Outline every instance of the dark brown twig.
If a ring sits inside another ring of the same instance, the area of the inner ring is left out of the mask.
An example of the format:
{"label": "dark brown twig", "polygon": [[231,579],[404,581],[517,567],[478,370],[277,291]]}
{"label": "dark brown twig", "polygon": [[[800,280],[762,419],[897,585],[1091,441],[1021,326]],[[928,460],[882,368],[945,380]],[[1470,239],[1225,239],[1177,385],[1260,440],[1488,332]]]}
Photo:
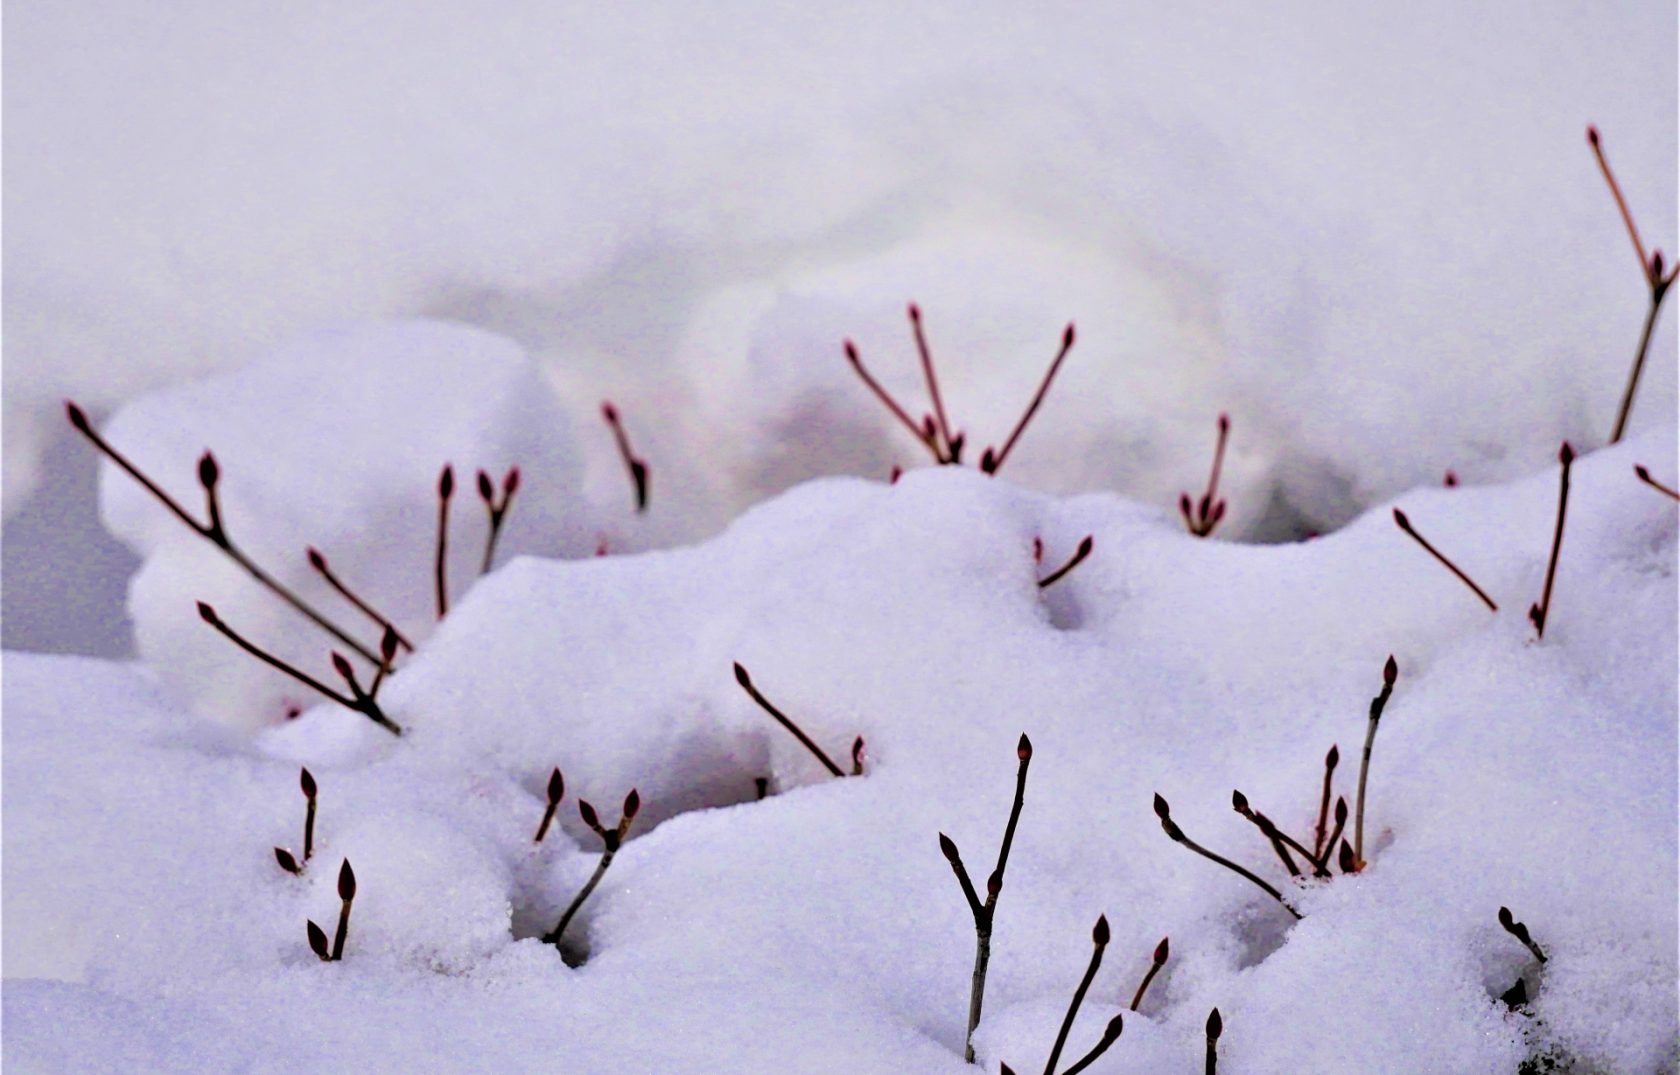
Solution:
{"label": "dark brown twig", "polygon": [[1394,658],[1391,654],[1385,663],[1383,671],[1383,685],[1378,695],[1373,698],[1369,708],[1367,733],[1362,753],[1355,812],[1355,831],[1353,851],[1356,872],[1363,869],[1366,863],[1363,853],[1363,829],[1368,771],[1375,737],[1383,711],[1390,697],[1397,678],[1398,668]]}
{"label": "dark brown twig", "polygon": [[734,666],[735,677],[738,683],[756,703],[786,729],[836,777],[843,777],[845,773],[801,728],[775,706],[756,688],[744,666],[737,661]]}
{"label": "dark brown twig", "polygon": [[551,825],[564,794],[564,780],[560,769],[556,766],[552,771],[548,781],[546,790],[547,802],[543,816],[534,838],[535,843],[541,843]]}
{"label": "dark brown twig", "polygon": [[347,587],[331,569],[326,557],[312,545],[306,551],[306,559],[310,565],[332,589],[385,630],[393,632],[403,649],[413,652],[414,645],[397,629],[392,621]]}
{"label": "dark brown twig", "polygon": [[1041,590],[1047,588],[1063,578],[1087,558],[1093,549],[1093,535],[1086,535],[1080,542],[1073,556],[1065,563],[1050,574],[1039,580],[1038,585]]}
{"label": "dark brown twig", "polygon": [[1531,937],[1525,924],[1514,920],[1512,913],[1507,907],[1501,906],[1498,912],[1498,919],[1501,926],[1509,933],[1527,947],[1540,963],[1547,963],[1547,956],[1537,943]]}
{"label": "dark brown twig", "polygon": [[[1082,1004],[1087,992],[1099,969],[1106,946],[1110,939],[1110,928],[1105,915],[1101,915],[1092,931],[1093,952],[1085,972],[1073,996],[1044,1069],[1044,1075],[1055,1075],[1055,1069],[1078,1011]],[[1105,1034],[1098,1051],[1106,1048],[1111,1039]]]}
{"label": "dark brown twig", "polygon": [[1334,827],[1323,847],[1322,854],[1315,861],[1316,866],[1327,874],[1330,857],[1340,841],[1343,847],[1347,846],[1345,840],[1340,840],[1350,812],[1344,797],[1338,796],[1334,813]]}
{"label": "dark brown twig", "polygon": [[1410,536],[1438,561],[1445,566],[1477,595],[1492,611],[1497,612],[1498,606],[1473,580],[1452,561],[1439,551],[1412,527],[1406,514],[1400,508],[1394,508],[1393,513],[1394,520],[1401,530]]}
{"label": "dark brown twig", "polygon": [[595,889],[609,867],[631,825],[640,805],[639,795],[636,789],[632,789],[624,800],[620,821],[612,830],[603,827],[593,806],[586,801],[579,801],[580,818],[602,839],[604,849],[602,857],[589,879],[565,910],[556,926],[542,938],[545,943],[553,944],[558,948],[569,923],[588,897]]}
{"label": "dark brown twig", "polygon": [[[223,621],[210,604],[200,601],[197,606],[200,618],[249,654],[343,706],[363,714],[393,733],[400,736],[402,730],[385,716],[371,697],[354,686],[353,675],[345,677],[352,683],[352,696],[341,694],[299,669],[263,650],[246,639]],[[348,662],[342,655],[334,653],[334,668],[343,676],[351,670]]]}
{"label": "dark brown twig", "polygon": [[935,462],[943,464],[948,461],[931,432],[913,421],[901,405],[877,382],[863,365],[855,344],[849,339],[843,342],[843,349],[847,360],[866,386],[933,456]]}
{"label": "dark brown twig", "polygon": [[454,488],[453,466],[446,464],[440,473],[437,489],[438,493],[439,507],[434,560],[434,584],[436,599],[437,620],[441,620],[447,615],[448,607],[447,580],[447,543],[449,508]]}
{"label": "dark brown twig", "polygon": [[1033,746],[1027,736],[1022,733],[1017,746],[1018,768],[1013,802],[995,867],[986,882],[987,898],[981,903],[955,844],[945,833],[939,833],[939,845],[942,853],[951,865],[973,916],[977,935],[976,957],[972,977],[967,1032],[965,1038],[965,1061],[974,1063],[973,1034],[980,1020],[996,903],[1002,888],[1005,868],[1024,801],[1024,789]]}
{"label": "dark brown twig", "polygon": [[313,856],[314,833],[317,810],[317,798],[318,790],[316,782],[309,770],[304,766],[300,772],[300,788],[306,799],[306,815],[304,832],[303,851],[305,863]]}
{"label": "dark brown twig", "polygon": [[649,471],[645,460],[637,456],[633,451],[616,407],[609,401],[604,401],[601,406],[602,415],[612,431],[616,445],[632,480],[636,510],[639,514],[646,511],[649,500]]}
{"label": "dark brown twig", "polygon": [[1655,480],[1645,466],[1636,464],[1634,470],[1639,480],[1674,500],[1680,501],[1680,492]]}
{"label": "dark brown twig", "polygon": [[208,523],[201,523],[190,515],[182,506],[94,430],[82,409],[76,403],[66,400],[66,412],[71,425],[103,455],[136,481],[192,531],[213,544],[262,585],[318,627],[368,660],[378,662],[373,652],[281,583],[252,560],[230,538],[223,524],[217,490],[219,469],[212,454],[207,451],[198,464],[198,477],[206,495]]}
{"label": "dark brown twig", "polygon": [[1188,838],[1171,818],[1169,804],[1158,792],[1154,797],[1154,810],[1169,838],[1198,854],[1236,873],[1260,888],[1275,900],[1296,919],[1303,917],[1284,898],[1280,891],[1249,870],[1222,856],[1205,848]]}
{"label": "dark brown twig", "polygon": [[1308,860],[1315,868],[1315,876],[1329,876],[1317,865],[1314,855],[1299,842],[1285,832],[1263,813],[1252,810],[1245,795],[1234,789],[1232,797],[1233,810],[1256,826],[1271,844],[1282,863],[1292,876],[1299,877],[1301,872],[1288,852],[1288,848],[1293,848]]}
{"label": "dark brown twig", "polygon": [[1321,803],[1314,835],[1314,849],[1310,857],[1317,861],[1325,854],[1326,825],[1330,803],[1333,773],[1339,761],[1339,749],[1334,743],[1325,756],[1325,771],[1322,788]]}
{"label": "dark brown twig", "polygon": [[486,544],[480,570],[480,576],[490,573],[493,563],[494,555],[504,519],[514,495],[518,489],[520,481],[520,469],[515,465],[505,473],[502,483],[500,500],[495,497],[495,490],[488,473],[480,469],[477,474],[477,485],[479,494],[486,507],[488,522]]}
{"label": "dark brown twig", "polygon": [[943,404],[930,350],[925,337],[919,307],[912,302],[908,307],[908,315],[933,407],[936,423],[933,440],[943,446],[943,452],[947,461],[955,462],[959,456],[953,448],[952,431]]}
{"label": "dark brown twig", "polygon": [[1216,1075],[1217,1063],[1217,1042],[1221,1035],[1223,1027],[1221,1015],[1218,1009],[1214,1008],[1210,1013],[1205,1026],[1206,1046],[1205,1075]]}
{"label": "dark brown twig", "polygon": [[1128,1008],[1135,1013],[1138,1009],[1150,985],[1169,957],[1169,937],[1163,937],[1154,950],[1150,967],[1144,976]]}
{"label": "dark brown twig", "polygon": [[356,881],[354,873],[346,857],[342,863],[337,883],[338,893],[342,902],[340,915],[332,946],[331,957],[333,961],[341,961],[346,940],[352,905],[356,892]]}
{"label": "dark brown twig", "polygon": [[1575,456],[1571,446],[1565,441],[1560,450],[1558,458],[1561,465],[1559,499],[1553,541],[1551,548],[1541,601],[1530,608],[1529,617],[1537,632],[1537,637],[1542,638],[1548,619],[1555,575],[1563,536],[1570,483],[1570,469]]}

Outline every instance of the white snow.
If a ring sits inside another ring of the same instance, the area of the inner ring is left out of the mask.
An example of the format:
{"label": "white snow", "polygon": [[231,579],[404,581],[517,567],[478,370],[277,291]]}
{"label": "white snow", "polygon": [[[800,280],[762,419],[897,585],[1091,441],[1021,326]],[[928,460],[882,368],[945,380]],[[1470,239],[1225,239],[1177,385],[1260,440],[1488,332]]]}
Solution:
{"label": "white snow", "polygon": [[[1671,4],[1141,5],[539,5],[185,3],[163,10],[69,0],[6,10],[4,860],[3,1066],[19,1072],[962,1072],[975,922],[937,840],[949,835],[983,895],[1010,810],[1021,734],[1034,746],[993,934],[977,1070],[1041,1070],[1105,915],[1113,935],[1061,1059],[1065,1070],[1129,1002],[1162,936],[1172,955],[1091,1075],[1202,1072],[1208,1011],[1222,1012],[1221,1072],[1673,1074],[1680,1069],[1680,595],[1676,504],[1632,475],[1678,481],[1674,310],[1660,320],[1627,441],[1606,447],[1646,301],[1620,220],[1582,135],[1595,122],[1648,244],[1676,253],[1676,14]],[[222,519],[237,546],[372,648],[380,633],[310,570],[308,546],[414,640],[377,696],[401,737],[245,656],[197,615],[200,600],[251,641],[333,685],[332,639],[298,616],[107,462],[63,423],[64,398],[79,400],[102,436],[201,519],[200,454],[215,452]],[[847,368],[843,339],[917,418],[931,406],[904,307],[917,302],[968,462],[1008,433],[1072,321],[1078,343],[1001,476],[933,465]],[[1369,707],[1391,653],[1400,672],[1373,745],[1360,872],[1296,881],[1231,802],[1232,790],[1310,843],[1330,744],[1337,794],[1354,803]],[[597,870],[604,844],[579,815],[586,799],[610,828],[632,788],[642,803],[627,840],[557,947],[541,940]],[[1188,537],[1173,505],[1203,489],[1221,411],[1234,419],[1215,539]],[[474,475],[522,474],[492,572],[478,577],[487,526]],[[1547,583],[1565,438],[1579,451],[1544,638],[1524,615]],[[836,779],[736,683],[736,664],[845,770],[860,736],[864,773]],[[612,399],[652,477],[651,508],[639,514],[599,404]],[[1150,805],[1158,793],[1185,834],[1277,885],[1299,919],[1251,883],[1169,840]],[[448,616],[438,621],[432,577],[439,468],[452,463]],[[344,861],[358,881],[342,961],[316,959],[304,923],[335,931]],[[1498,601],[1495,614],[1394,524],[1394,507]],[[273,852],[303,854],[302,766],[320,785],[313,857],[296,877]],[[566,778],[554,828],[534,844],[553,768]],[[1037,585],[1089,535],[1095,551],[1054,587]],[[1543,966],[1496,918],[1504,905],[1546,951]],[[75,655],[118,652],[124,586],[137,661]],[[1532,999],[1515,1011],[1499,997],[1521,977]]]}

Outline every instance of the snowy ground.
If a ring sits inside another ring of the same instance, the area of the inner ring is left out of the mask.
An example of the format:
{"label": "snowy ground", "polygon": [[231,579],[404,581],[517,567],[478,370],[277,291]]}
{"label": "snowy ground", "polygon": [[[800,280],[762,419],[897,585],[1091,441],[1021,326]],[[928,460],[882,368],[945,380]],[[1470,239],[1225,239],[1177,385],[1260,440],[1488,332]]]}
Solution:
{"label": "snowy ground", "polygon": [[[982,893],[1010,808],[1023,732],[1034,746],[996,926],[976,1053],[985,1070],[1042,1068],[1105,914],[1113,935],[1057,1071],[1091,1048],[1170,935],[1170,958],[1093,1073],[1201,1071],[1209,1009],[1223,1013],[1222,1072],[1672,1072],[1677,1069],[1677,508],[1632,471],[1676,484],[1675,317],[1660,323],[1627,441],[1605,447],[1646,298],[1582,131],[1596,121],[1649,243],[1675,246],[1675,11],[1657,3],[1568,10],[1510,3],[1332,10],[1293,1],[1253,10],[919,7],[664,6],[628,14],[521,5],[200,5],[159,13],[70,3],[7,8],[3,1063],[16,1071],[953,1071],[962,1064],[975,926],[937,837],[952,837]],[[97,431],[196,514],[199,454],[212,447],[228,535],[372,649],[379,632],[329,591],[302,554],[318,548],[413,641],[377,698],[400,738],[248,658],[202,620],[196,605],[328,684],[334,645],[108,464],[63,421],[65,396],[86,404]],[[971,461],[1006,434],[1072,319],[1079,342],[1002,476],[931,466],[846,368],[842,338],[919,414],[926,402],[903,305],[918,300]],[[1400,669],[1373,748],[1360,872],[1293,881],[1257,829],[1230,809],[1232,788],[1310,844],[1328,747],[1340,749],[1334,790],[1353,804],[1369,704],[1391,653]],[[613,822],[632,787],[643,806],[560,951],[540,940],[601,860],[579,801]],[[1187,536],[1173,504],[1204,482],[1219,411],[1234,416],[1217,539]],[[491,574],[477,578],[485,527],[474,472],[523,475]],[[1545,637],[1523,615],[1545,588],[1564,439],[1580,450]],[[862,776],[835,779],[736,684],[734,663],[844,767],[862,735]],[[439,467],[455,465],[447,617],[437,621],[431,570]],[[651,510],[639,515],[598,403],[612,397],[652,475]],[[335,927],[342,859],[359,881],[343,961],[319,962],[303,923]],[[1169,839],[1149,804],[1158,792],[1185,834],[1258,873],[1294,909]],[[320,783],[316,854],[299,877],[281,871],[273,847],[302,851],[301,765]],[[1496,614],[1394,526],[1394,506],[1489,592]],[[566,776],[554,833],[533,843],[552,769]],[[1037,585],[1090,534],[1092,555],[1051,588]],[[1501,905],[1529,926],[1544,965],[1497,921]]]}

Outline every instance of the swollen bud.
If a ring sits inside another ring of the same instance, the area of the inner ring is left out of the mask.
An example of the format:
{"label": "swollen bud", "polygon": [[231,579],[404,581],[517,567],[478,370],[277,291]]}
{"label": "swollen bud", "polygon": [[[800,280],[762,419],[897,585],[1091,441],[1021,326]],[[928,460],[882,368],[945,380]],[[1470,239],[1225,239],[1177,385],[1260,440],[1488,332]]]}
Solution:
{"label": "swollen bud", "polygon": [[919,306],[913,302],[908,304],[907,311],[909,319],[913,322],[919,322],[921,317]]}
{"label": "swollen bud", "polygon": [[552,771],[547,784],[547,799],[550,804],[557,804],[562,800],[564,789],[564,780],[560,769],[556,766]]}
{"label": "swollen bud", "polygon": [[1179,508],[1181,515],[1188,519],[1192,518],[1192,502],[1188,493],[1181,493],[1179,501]]}
{"label": "swollen bud", "polygon": [[1065,328],[1062,340],[1062,345],[1063,349],[1071,348],[1075,341],[1075,325],[1071,321]]}
{"label": "swollen bud", "polygon": [[980,462],[980,468],[982,472],[989,475],[995,472],[996,468],[996,461],[995,452],[993,447],[989,446],[983,450]]}
{"label": "swollen bud", "polygon": [[352,868],[347,858],[342,863],[337,883],[338,893],[341,899],[347,902],[353,900],[356,893],[356,879]]}
{"label": "swollen bud", "polygon": [[494,490],[489,476],[486,471],[479,469],[476,475],[476,485],[479,496],[487,503],[493,502]]}
{"label": "swollen bud", "polygon": [[348,660],[341,653],[334,651],[331,655],[331,663],[335,671],[347,681],[353,680],[353,670]]}
{"label": "swollen bud", "polygon": [[751,688],[751,681],[747,671],[741,663],[735,662],[733,666],[735,677],[740,685],[744,688]]}
{"label": "swollen bud", "polygon": [[309,948],[323,961],[330,961],[327,938],[324,932],[317,924],[311,920],[306,923]]}
{"label": "swollen bud", "polygon": [[300,873],[301,869],[294,856],[286,849],[279,847],[274,847],[275,857],[280,867],[287,872],[295,875]]}
{"label": "swollen bud", "polygon": [[1082,559],[1089,555],[1093,548],[1094,540],[1092,535],[1088,535],[1079,542],[1076,552],[1075,559]]}
{"label": "swollen bud", "polygon": [[1249,803],[1245,795],[1238,790],[1233,790],[1232,795],[1232,806],[1237,813],[1247,816],[1250,812]]}
{"label": "swollen bud", "polygon": [[843,340],[843,350],[847,359],[854,365],[860,364],[860,358],[856,346],[850,339]]}
{"label": "swollen bud", "polygon": [[618,414],[614,405],[609,401],[603,401],[601,408],[601,412],[605,420],[609,423],[616,424],[618,421]]}
{"label": "swollen bud", "polygon": [[1109,943],[1111,934],[1110,928],[1105,915],[1100,915],[1093,929],[1092,938],[1094,945],[1101,947]]}
{"label": "swollen bud", "polygon": [[384,663],[389,664],[395,657],[399,643],[399,639],[394,627],[387,625],[382,635],[380,647],[381,655]]}
{"label": "swollen bud", "polygon": [[502,489],[504,501],[511,496],[518,490],[521,479],[520,469],[517,465],[510,468],[505,474],[502,485]]}
{"label": "swollen bud", "polygon": [[600,826],[598,814],[592,804],[585,800],[579,800],[579,814],[586,825],[593,830],[600,831]]}
{"label": "swollen bud", "polygon": [[1164,965],[1167,961],[1169,957],[1169,938],[1164,936],[1155,949],[1152,958],[1155,965]]}
{"label": "swollen bud", "polygon": [[206,450],[198,463],[198,475],[201,485],[208,489],[213,488],[219,479],[219,468],[212,453]]}
{"label": "swollen bud", "polygon": [[1028,761],[1032,758],[1033,749],[1032,744],[1024,732],[1018,740],[1017,751],[1018,759],[1022,761]]}
{"label": "swollen bud", "polygon": [[1651,479],[1649,471],[1645,466],[1636,464],[1634,468],[1637,477],[1642,481],[1649,483]]}
{"label": "swollen bud", "polygon": [[452,465],[446,464],[441,471],[438,483],[438,493],[441,499],[447,500],[452,496],[454,488],[454,479]]}
{"label": "swollen bud", "polygon": [[90,426],[84,411],[73,401],[65,400],[65,407],[68,420],[73,427],[84,434],[90,432]]}
{"label": "swollen bud", "polygon": [[1325,760],[1326,768],[1333,770],[1339,761],[1339,753],[1338,746],[1333,744],[1326,756]]}
{"label": "swollen bud", "polygon": [[1117,1013],[1109,1022],[1106,1027],[1102,1038],[1103,1042],[1110,1044],[1121,1036],[1123,1029],[1123,1017],[1121,1013]]}
{"label": "swollen bud", "polygon": [[1345,839],[1341,841],[1338,857],[1338,864],[1344,873],[1349,874],[1357,872],[1357,862],[1352,848]]}
{"label": "swollen bud", "polygon": [[1165,820],[1169,819],[1170,809],[1168,802],[1159,793],[1155,793],[1153,801],[1153,810],[1160,819]]}
{"label": "swollen bud", "polygon": [[307,768],[300,768],[300,787],[303,794],[306,798],[313,799],[317,794],[317,787],[316,780]]}
{"label": "swollen bud", "polygon": [[1514,916],[1508,907],[1502,906],[1498,910],[1497,917],[1501,926],[1508,931],[1514,931]]}
{"label": "swollen bud", "polygon": [[1213,1008],[1206,1022],[1206,1036],[1211,1041],[1215,1041],[1221,1036],[1223,1027],[1222,1019],[1218,1008]]}
{"label": "swollen bud", "polygon": [[625,798],[622,810],[622,820],[626,823],[633,819],[639,810],[640,804],[639,790],[633,788]]}
{"label": "swollen bud", "polygon": [[1387,659],[1383,672],[1383,678],[1386,685],[1393,686],[1397,679],[1398,671],[1398,667],[1394,657],[1391,654]]}
{"label": "swollen bud", "polygon": [[1575,453],[1570,444],[1566,440],[1561,446],[1558,457],[1560,463],[1566,466],[1571,464],[1575,457]]}
{"label": "swollen bud", "polygon": [[1228,413],[1222,412],[1218,418],[1218,428],[1221,433],[1228,433],[1230,426],[1230,419]]}
{"label": "swollen bud", "polygon": [[319,550],[312,546],[309,546],[306,551],[307,560],[311,568],[319,572],[325,572],[327,569],[327,562],[324,556]]}
{"label": "swollen bud", "polygon": [[951,838],[942,832],[939,835],[939,847],[945,858],[954,865],[958,864],[960,860],[957,846]]}
{"label": "swollen bud", "polygon": [[995,897],[1001,892],[1002,880],[1001,872],[995,871],[988,877],[986,886],[989,897]]}
{"label": "swollen bud", "polygon": [[219,622],[218,616],[212,606],[200,600],[197,604],[197,610],[202,620],[213,625]]}
{"label": "swollen bud", "polygon": [[1334,811],[1335,820],[1338,825],[1344,824],[1348,816],[1348,808],[1345,798],[1339,796]]}
{"label": "swollen bud", "polygon": [[1660,249],[1652,252],[1650,270],[1653,280],[1658,280],[1662,277],[1665,266],[1663,255]]}
{"label": "swollen bud", "polygon": [[1589,125],[1586,132],[1587,140],[1590,146],[1595,149],[1599,148],[1600,144],[1600,135],[1598,129],[1593,125]]}
{"label": "swollen bud", "polygon": [[1396,523],[1400,528],[1409,532],[1411,529],[1408,517],[1401,509],[1395,508],[1393,511],[1393,516]]}

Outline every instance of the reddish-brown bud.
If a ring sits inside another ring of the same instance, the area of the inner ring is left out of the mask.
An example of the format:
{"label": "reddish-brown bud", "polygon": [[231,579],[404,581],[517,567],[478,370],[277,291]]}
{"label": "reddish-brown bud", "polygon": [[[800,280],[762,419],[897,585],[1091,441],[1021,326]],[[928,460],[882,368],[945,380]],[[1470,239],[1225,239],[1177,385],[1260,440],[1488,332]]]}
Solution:
{"label": "reddish-brown bud", "polygon": [[989,446],[983,450],[979,465],[982,472],[989,475],[994,473],[997,465],[994,448]]}
{"label": "reddish-brown bud", "polygon": [[1062,342],[1063,349],[1071,348],[1075,341],[1076,337],[1075,326],[1073,322],[1069,322],[1064,331]]}
{"label": "reddish-brown bud", "polygon": [[1338,854],[1338,864],[1344,873],[1353,873],[1357,871],[1357,861],[1352,848],[1344,838],[1341,842]]}
{"label": "reddish-brown bud", "polygon": [[1092,933],[1093,944],[1098,947],[1106,946],[1111,938],[1110,926],[1104,913],[1099,918],[1095,924]]}
{"label": "reddish-brown bud", "polygon": [[1002,882],[1002,876],[1000,871],[994,871],[987,879],[986,887],[989,897],[995,897],[1001,892]]}
{"label": "reddish-brown bud", "polygon": [[348,682],[353,679],[353,670],[349,660],[335,650],[331,655],[331,664],[337,674]]}
{"label": "reddish-brown bud", "polygon": [[74,401],[66,400],[65,405],[67,417],[71,425],[79,431],[85,434],[90,432],[90,425],[84,411]]}
{"label": "reddish-brown bud", "polygon": [[207,450],[203,454],[198,464],[198,475],[201,485],[208,489],[213,489],[219,479],[219,468],[213,454]]}
{"label": "reddish-brown bud", "polygon": [[1030,761],[1033,753],[1033,747],[1027,735],[1023,733],[1018,740],[1017,749],[1017,755],[1019,760],[1024,761]]}
{"label": "reddish-brown bud", "polygon": [[300,787],[303,794],[306,798],[312,799],[317,796],[317,782],[310,772],[306,767],[300,769]]}
{"label": "reddish-brown bud", "polygon": [[742,664],[736,661],[733,665],[735,677],[740,685],[744,688],[751,688],[751,683],[750,676]]}
{"label": "reddish-brown bud", "polygon": [[1123,1031],[1123,1017],[1122,1013],[1117,1013],[1106,1026],[1102,1039],[1105,1044],[1111,1044],[1120,1037]]}
{"label": "reddish-brown bud", "polygon": [[289,850],[279,847],[275,847],[273,852],[280,867],[287,872],[295,875],[301,873],[301,868],[295,858]]}
{"label": "reddish-brown bud", "polygon": [[519,466],[512,466],[503,477],[502,490],[504,501],[517,491],[521,482],[521,474]]}
{"label": "reddish-brown bud", "polygon": [[1595,149],[1599,148],[1600,144],[1600,133],[1594,124],[1587,127],[1586,135],[1589,145]]}
{"label": "reddish-brown bud", "polygon": [[347,858],[342,863],[337,882],[337,890],[341,899],[348,902],[354,899],[357,885],[353,870]]}
{"label": "reddish-brown bud", "polygon": [[1383,671],[1383,678],[1386,685],[1393,686],[1397,680],[1398,672],[1398,667],[1394,657],[1390,655],[1385,663]]}
{"label": "reddish-brown bud", "polygon": [[309,947],[322,961],[330,960],[327,937],[323,930],[311,920],[306,923],[306,929]]}
{"label": "reddish-brown bud", "polygon": [[1339,750],[1337,745],[1334,743],[1327,753],[1325,759],[1326,769],[1333,770],[1339,762]]}
{"label": "reddish-brown bud", "polygon": [[1251,814],[1249,803],[1245,795],[1238,790],[1233,790],[1231,799],[1233,809],[1238,813],[1245,816]]}
{"label": "reddish-brown bud", "polygon": [[395,657],[399,643],[399,638],[395,630],[392,626],[387,625],[384,629],[381,639],[380,650],[383,661],[388,665]]}
{"label": "reddish-brown bud", "polygon": [[909,319],[913,322],[919,322],[921,318],[919,306],[913,302],[908,304],[907,311]]}
{"label": "reddish-brown bud", "polygon": [[1228,433],[1230,426],[1230,419],[1228,413],[1222,411],[1218,418],[1218,428],[1221,433]]}
{"label": "reddish-brown bud", "polygon": [[1457,487],[1459,483],[1458,477],[1454,471],[1450,469],[1445,472],[1443,483],[1444,486],[1450,488]]}
{"label": "reddish-brown bud", "polygon": [[891,470],[889,480],[889,485],[895,485],[902,476],[903,472],[902,468],[898,465],[894,465]]}
{"label": "reddish-brown bud", "polygon": [[1651,478],[1648,468],[1642,465],[1635,464],[1633,468],[1637,476],[1641,481],[1650,482]]}
{"label": "reddish-brown bud", "polygon": [[214,625],[219,623],[219,618],[213,607],[209,604],[200,600],[197,604],[197,609],[201,619],[210,624]]}
{"label": "reddish-brown bud", "polygon": [[640,799],[638,790],[633,788],[627,795],[624,801],[622,809],[622,817],[625,822],[632,820],[640,809]]}
{"label": "reddish-brown bud", "polygon": [[1575,453],[1570,444],[1566,441],[1562,443],[1558,456],[1559,462],[1566,466],[1570,465],[1573,461],[1575,457]]}
{"label": "reddish-brown bud", "polygon": [[1211,1041],[1216,1041],[1221,1036],[1223,1027],[1222,1019],[1218,1008],[1213,1008],[1206,1022],[1206,1037]]}
{"label": "reddish-brown bud", "polygon": [[1153,963],[1158,966],[1166,963],[1169,957],[1169,938],[1164,936],[1155,949],[1152,958]]}
{"label": "reddish-brown bud", "polygon": [[317,548],[311,546],[306,549],[306,555],[308,562],[313,569],[319,572],[324,572],[328,570],[327,560],[324,556]]}
{"label": "reddish-brown bud", "polygon": [[1335,820],[1338,825],[1345,823],[1348,816],[1349,812],[1345,797],[1338,796],[1338,800],[1334,809],[1334,816]]}
{"label": "reddish-brown bud", "polygon": [[852,340],[848,339],[843,341],[843,350],[848,361],[854,365],[860,365],[860,358],[856,346]]}
{"label": "reddish-brown bud", "polygon": [[1155,793],[1153,800],[1153,808],[1156,815],[1163,820],[1168,819],[1170,814],[1170,807],[1167,801],[1159,793]]}
{"label": "reddish-brown bud", "polygon": [[1411,527],[1408,517],[1401,509],[1395,508],[1393,511],[1393,517],[1397,525],[1402,529],[1411,532]]}
{"label": "reddish-brown bud", "polygon": [[601,412],[605,420],[610,424],[616,424],[619,419],[618,413],[616,407],[609,401],[604,401],[601,405]]}
{"label": "reddish-brown bud", "polygon": [[438,494],[441,499],[447,500],[452,496],[454,488],[454,478],[452,465],[446,464],[440,473],[438,484]]}
{"label": "reddish-brown bud", "polygon": [[600,831],[600,826],[598,814],[592,804],[585,800],[579,800],[579,814],[586,825],[593,830]]}
{"label": "reddish-brown bud", "polygon": [[939,847],[945,858],[953,864],[957,864],[960,860],[957,846],[951,838],[942,832],[939,835]]}
{"label": "reddish-brown bud", "polygon": [[494,489],[489,474],[482,469],[478,469],[476,476],[476,486],[478,494],[487,503],[493,502],[494,496]]}
{"label": "reddish-brown bud", "polygon": [[560,769],[556,766],[552,771],[547,783],[547,799],[550,804],[557,804],[562,800],[564,791],[564,780]]}

